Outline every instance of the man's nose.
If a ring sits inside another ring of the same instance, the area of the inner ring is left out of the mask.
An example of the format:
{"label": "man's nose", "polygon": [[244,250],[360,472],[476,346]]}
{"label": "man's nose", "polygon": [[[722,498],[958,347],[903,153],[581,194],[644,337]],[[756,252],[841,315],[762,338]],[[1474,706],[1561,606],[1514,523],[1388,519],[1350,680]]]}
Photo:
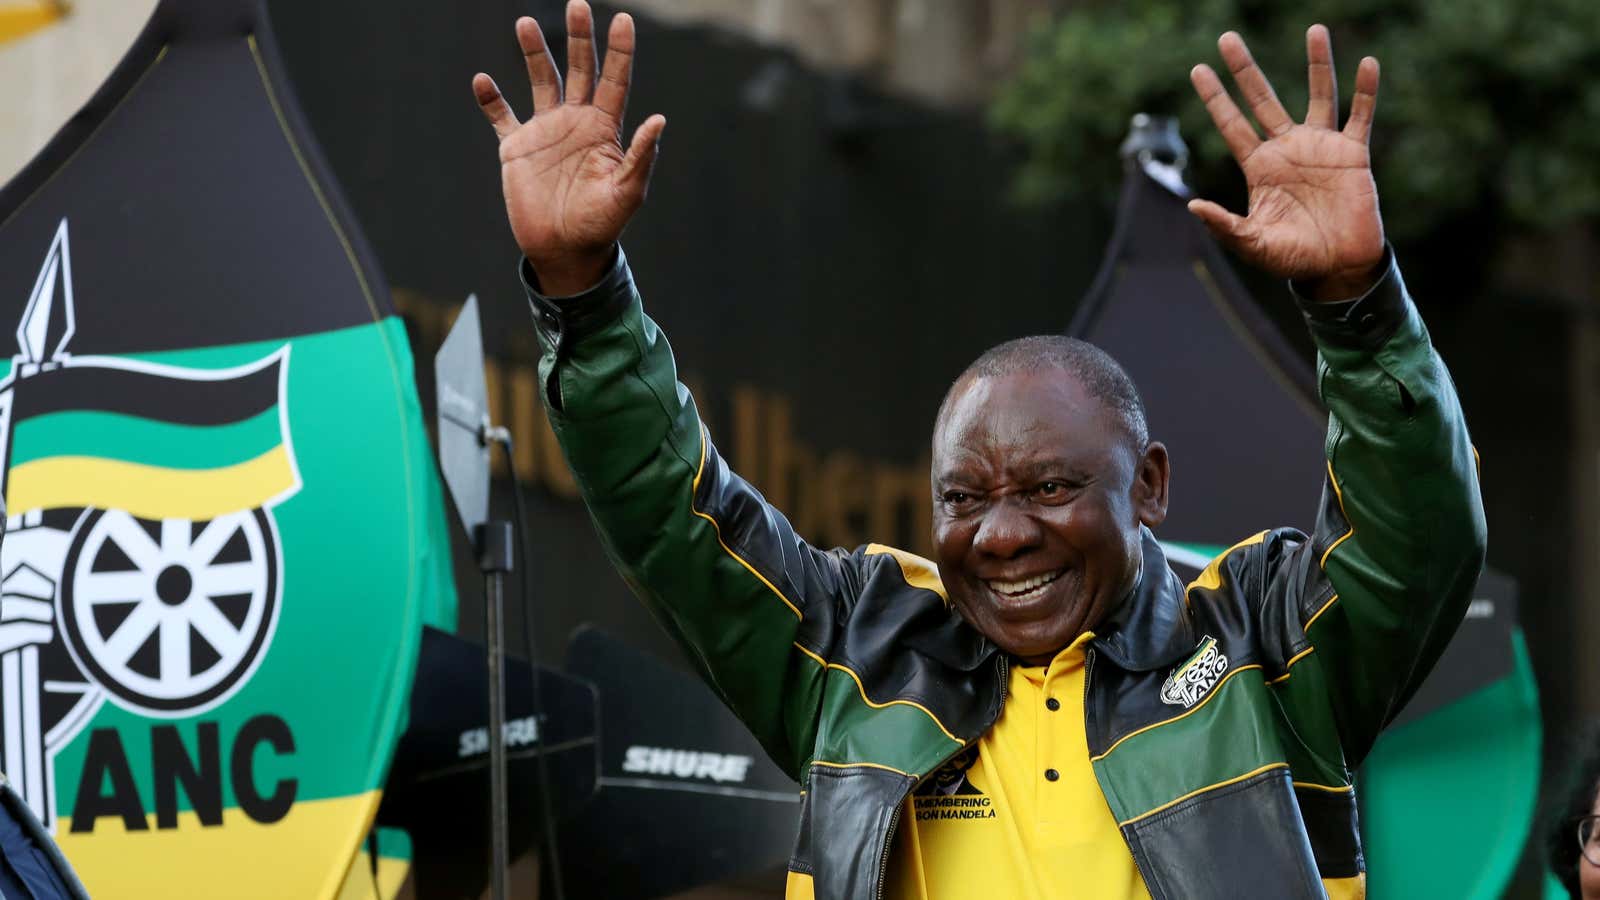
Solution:
{"label": "man's nose", "polygon": [[1024,507],[1024,502],[1008,497],[1000,500],[988,510],[981,523],[974,539],[974,546],[980,553],[997,558],[1010,559],[1041,544],[1042,534],[1040,526]]}

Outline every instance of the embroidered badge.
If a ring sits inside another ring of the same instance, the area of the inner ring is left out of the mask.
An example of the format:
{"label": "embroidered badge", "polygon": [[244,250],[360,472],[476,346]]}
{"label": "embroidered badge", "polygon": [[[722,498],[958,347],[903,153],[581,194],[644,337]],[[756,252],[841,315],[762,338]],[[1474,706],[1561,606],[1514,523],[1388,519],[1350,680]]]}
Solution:
{"label": "embroidered badge", "polygon": [[1191,708],[1217,683],[1228,668],[1228,658],[1218,649],[1216,640],[1208,635],[1189,659],[1174,670],[1162,685],[1160,697],[1165,704]]}

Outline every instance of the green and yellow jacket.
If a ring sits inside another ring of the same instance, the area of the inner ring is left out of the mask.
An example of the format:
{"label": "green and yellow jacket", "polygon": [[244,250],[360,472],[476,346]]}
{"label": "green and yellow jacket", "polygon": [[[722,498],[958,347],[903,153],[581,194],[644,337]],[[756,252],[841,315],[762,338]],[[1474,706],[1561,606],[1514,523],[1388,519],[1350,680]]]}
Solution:
{"label": "green and yellow jacket", "polygon": [[[1351,774],[1436,661],[1464,614],[1484,557],[1485,530],[1475,459],[1454,389],[1391,259],[1386,275],[1366,297],[1340,304],[1302,304],[1319,349],[1318,386],[1329,413],[1326,486],[1312,535],[1281,527],[1247,538],[1215,560],[1186,588],[1147,531],[1141,581],[1087,649],[1085,715],[1093,772],[1154,898],[1361,897],[1365,879]],[[538,374],[551,421],[609,556],[710,685],[804,790],[798,842],[789,866],[789,896],[846,899],[878,897],[900,811],[913,787],[990,728],[1002,711],[1011,660],[955,613],[930,562],[883,545],[827,550],[811,547],[719,454],[681,383],[666,339],[645,313],[621,251],[604,281],[578,298],[546,299],[523,264],[542,352]]]}

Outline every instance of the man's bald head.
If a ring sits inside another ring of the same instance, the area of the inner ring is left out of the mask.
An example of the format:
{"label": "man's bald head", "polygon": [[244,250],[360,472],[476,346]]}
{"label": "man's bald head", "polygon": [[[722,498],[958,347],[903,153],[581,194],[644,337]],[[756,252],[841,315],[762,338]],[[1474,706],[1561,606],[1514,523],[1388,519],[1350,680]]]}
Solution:
{"label": "man's bald head", "polygon": [[975,379],[1052,370],[1059,370],[1071,376],[1122,425],[1134,454],[1142,454],[1149,442],[1148,428],[1143,400],[1132,380],[1118,362],[1103,350],[1086,341],[1062,335],[1038,335],[1011,340],[991,348],[971,364],[952,384],[941,405],[935,427],[936,433],[944,421],[952,400],[960,390]]}

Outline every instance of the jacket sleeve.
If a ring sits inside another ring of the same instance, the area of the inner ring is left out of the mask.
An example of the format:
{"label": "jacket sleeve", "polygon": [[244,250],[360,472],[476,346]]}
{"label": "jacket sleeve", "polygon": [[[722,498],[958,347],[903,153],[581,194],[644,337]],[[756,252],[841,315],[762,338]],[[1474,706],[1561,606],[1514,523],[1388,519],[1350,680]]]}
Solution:
{"label": "jacket sleeve", "polygon": [[813,752],[831,625],[856,597],[860,560],[847,552],[814,550],[797,536],[784,516],[727,466],[710,439],[687,389],[676,380],[675,363],[665,336],[645,312],[621,250],[602,284],[575,298],[554,299],[541,296],[528,263],[522,265],[541,349],[539,376],[548,416],[606,551],[628,584],[680,645],[708,683],[753,732],[779,766],[795,777]]}
{"label": "jacket sleeve", "polygon": [[1303,740],[1342,757],[1339,762],[1353,770],[1433,667],[1464,616],[1483,563],[1486,537],[1476,458],[1452,382],[1403,283],[1391,251],[1386,274],[1364,298],[1339,304],[1301,303],[1318,350],[1318,387],[1329,414],[1325,487],[1314,531],[1308,540],[1293,532],[1266,542],[1265,616],[1284,615],[1288,640],[1279,678],[1285,707]]}

